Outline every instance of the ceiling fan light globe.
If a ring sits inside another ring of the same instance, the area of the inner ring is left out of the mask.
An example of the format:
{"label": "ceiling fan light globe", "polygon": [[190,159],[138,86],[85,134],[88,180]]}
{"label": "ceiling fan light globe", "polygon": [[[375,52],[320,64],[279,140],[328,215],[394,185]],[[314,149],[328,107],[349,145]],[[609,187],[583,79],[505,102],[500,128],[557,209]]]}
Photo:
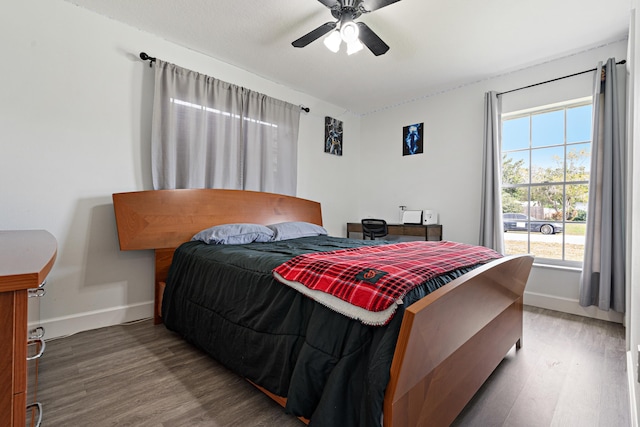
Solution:
{"label": "ceiling fan light globe", "polygon": [[323,42],[328,49],[333,52],[336,53],[339,51],[341,42],[342,40],[339,32],[337,31],[333,31],[326,37],[325,38]]}
{"label": "ceiling fan light globe", "polygon": [[351,43],[358,40],[359,30],[358,26],[352,21],[348,21],[341,25],[340,30],[340,35],[343,41],[347,43]]}
{"label": "ceiling fan light globe", "polygon": [[364,45],[357,39],[356,40],[347,44],[347,55],[351,55],[358,52],[363,49]]}

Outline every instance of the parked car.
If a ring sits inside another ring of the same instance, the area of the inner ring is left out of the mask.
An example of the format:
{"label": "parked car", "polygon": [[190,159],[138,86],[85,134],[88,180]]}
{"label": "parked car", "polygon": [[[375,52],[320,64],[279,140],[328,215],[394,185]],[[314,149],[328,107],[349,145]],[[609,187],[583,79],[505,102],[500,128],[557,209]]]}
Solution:
{"label": "parked car", "polygon": [[546,220],[542,220],[530,217],[524,214],[516,213],[504,213],[503,216],[504,232],[511,231],[523,231],[540,232],[543,234],[554,234],[563,232],[563,227],[561,223],[551,222]]}

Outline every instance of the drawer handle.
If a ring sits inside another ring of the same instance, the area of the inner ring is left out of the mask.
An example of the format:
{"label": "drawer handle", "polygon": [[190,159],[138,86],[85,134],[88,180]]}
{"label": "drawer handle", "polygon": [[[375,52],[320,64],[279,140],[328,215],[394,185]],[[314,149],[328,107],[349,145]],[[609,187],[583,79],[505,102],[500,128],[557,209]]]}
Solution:
{"label": "drawer handle", "polygon": [[37,421],[35,425],[35,427],[40,427],[42,420],[43,412],[42,408],[42,404],[40,402],[37,402],[29,404],[26,407],[27,412],[31,409],[36,408],[38,413]]}
{"label": "drawer handle", "polygon": [[40,326],[37,327],[29,331],[28,339],[31,340],[36,340],[44,337],[45,333],[45,331],[44,327]]}
{"label": "drawer handle", "polygon": [[46,284],[46,280],[44,280],[37,288],[31,289],[28,290],[28,296],[29,298],[40,297],[44,296],[46,293],[46,289],[45,291],[44,287]]}
{"label": "drawer handle", "polygon": [[28,341],[27,345],[30,345],[38,343],[41,345],[40,350],[36,355],[27,357],[26,360],[30,361],[32,360],[39,359],[43,354],[45,350],[46,344],[43,338],[42,338],[37,339]]}
{"label": "drawer handle", "polygon": [[46,294],[46,290],[42,288],[36,288],[34,289],[29,289],[28,292],[28,297],[31,298],[42,297]]}

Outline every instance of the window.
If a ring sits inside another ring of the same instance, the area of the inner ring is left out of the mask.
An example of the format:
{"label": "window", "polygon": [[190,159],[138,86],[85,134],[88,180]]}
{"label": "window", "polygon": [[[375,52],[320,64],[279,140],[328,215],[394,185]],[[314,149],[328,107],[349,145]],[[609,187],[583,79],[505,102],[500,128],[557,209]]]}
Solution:
{"label": "window", "polygon": [[153,189],[191,188],[218,188],[250,190],[295,195],[297,178],[297,145],[299,126],[300,107],[221,80],[157,60],[156,67],[152,138],[152,167]]}
{"label": "window", "polygon": [[588,189],[591,155],[591,132],[592,110],[591,97],[570,102],[502,115],[502,188],[503,220],[505,235],[505,250],[506,254],[531,253],[538,259],[568,265],[580,265],[583,259],[588,198]]}

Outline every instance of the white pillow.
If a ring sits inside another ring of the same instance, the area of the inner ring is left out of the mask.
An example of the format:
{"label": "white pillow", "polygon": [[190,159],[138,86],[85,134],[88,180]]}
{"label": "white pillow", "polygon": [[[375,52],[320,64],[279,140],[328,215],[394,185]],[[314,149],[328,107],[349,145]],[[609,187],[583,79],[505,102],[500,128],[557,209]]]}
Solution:
{"label": "white pillow", "polygon": [[322,235],[328,235],[327,231],[324,227],[311,223],[299,221],[295,221],[291,222],[285,222],[268,225],[266,226],[274,232],[273,241],[287,240],[295,238]]}
{"label": "white pillow", "polygon": [[208,244],[245,244],[255,242],[270,242],[273,238],[275,232],[263,225],[246,223],[235,223],[233,224],[224,224],[211,227],[201,231],[192,237],[192,241],[198,240]]}

